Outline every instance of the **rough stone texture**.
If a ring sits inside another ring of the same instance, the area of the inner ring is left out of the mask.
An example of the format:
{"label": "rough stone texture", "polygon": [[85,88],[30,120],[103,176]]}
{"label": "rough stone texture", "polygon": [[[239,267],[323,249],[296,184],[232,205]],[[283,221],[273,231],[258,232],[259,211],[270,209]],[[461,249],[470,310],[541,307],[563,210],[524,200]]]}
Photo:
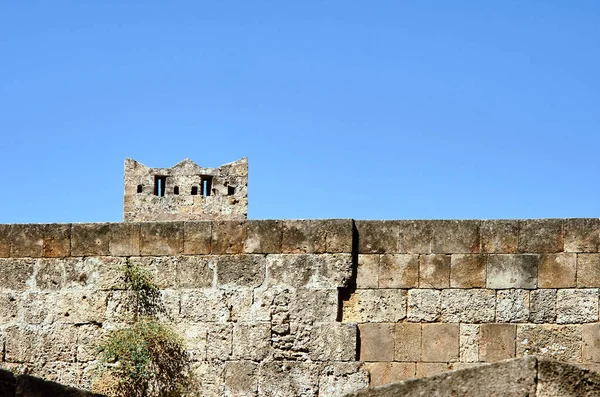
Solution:
{"label": "rough stone texture", "polygon": [[432,225],[432,253],[480,253],[480,242],[479,221],[463,220],[444,220],[442,221],[434,221]]}
{"label": "rough stone texture", "polygon": [[324,324],[319,324],[313,327],[312,331],[309,357],[315,361],[353,361],[357,359],[356,349],[357,345],[350,342],[357,340],[357,328],[356,324],[333,323],[326,323]]}
{"label": "rough stone texture", "polygon": [[419,288],[448,288],[450,279],[450,267],[451,259],[450,255],[438,254],[433,254],[429,255],[421,255],[419,265]]}
{"label": "rough stone texture", "polygon": [[398,221],[399,229],[399,253],[408,253],[427,254],[432,253],[432,229],[433,221]]}
{"label": "rough stone texture", "polygon": [[258,375],[259,371],[258,364],[251,361],[230,361],[225,364],[224,377],[224,396],[233,397],[245,397],[256,396],[258,389]]}
{"label": "rough stone texture", "polygon": [[496,296],[495,291],[482,289],[444,289],[441,294],[442,322],[456,322],[477,323],[490,322],[494,321],[495,311],[495,300]]}
{"label": "rough stone texture", "polygon": [[557,301],[556,305],[557,319],[557,323],[562,324],[570,324],[594,322],[598,321],[598,289],[560,289],[557,293]]}
{"label": "rough stone texture", "polygon": [[70,256],[71,246],[71,224],[48,224],[44,226],[44,257],[62,258]]}
{"label": "rough stone texture", "polygon": [[379,288],[415,288],[418,286],[419,274],[419,260],[418,255],[401,254],[393,255],[386,254],[381,256],[379,268]]}
{"label": "rough stone texture", "polygon": [[298,362],[284,361],[275,361],[262,364],[260,370],[259,391],[259,395],[264,396],[291,396],[314,397],[318,396],[318,385],[319,377],[318,368],[315,364]]}
{"label": "rough stone texture", "polygon": [[415,362],[420,360],[421,336],[421,325],[412,323],[397,323],[395,327],[395,361],[410,362]]}
{"label": "rough stone texture", "polygon": [[441,293],[439,290],[429,289],[411,289],[408,293],[408,310],[407,317],[409,321],[416,322],[432,322],[438,320],[441,312]]}
{"label": "rough stone texture", "polygon": [[400,235],[398,223],[393,221],[355,221],[358,234],[358,248],[360,254],[379,254],[388,253],[393,254],[399,252],[399,241]]}
{"label": "rough stone texture", "polygon": [[459,355],[459,328],[458,324],[422,324],[422,345],[421,360],[427,362],[445,362],[458,361]]}
{"label": "rough stone texture", "polygon": [[10,233],[12,225],[4,224],[0,224],[0,258],[5,258],[10,257],[11,251],[11,237]]}
{"label": "rough stone texture", "polygon": [[517,289],[512,289],[510,290],[501,290],[497,292],[496,313],[496,321],[505,323],[514,322],[527,322],[530,316],[529,291]]}
{"label": "rough stone texture", "polygon": [[394,361],[395,338],[394,331],[394,324],[384,323],[368,323],[366,324],[359,324],[360,346],[360,361]]}
{"label": "rough stone texture", "polygon": [[358,257],[358,261],[356,281],[356,288],[362,289],[373,288],[378,288],[379,284],[379,267],[380,255],[360,254]]}
{"label": "rough stone texture", "polygon": [[592,324],[584,324],[582,327],[582,353],[584,361],[600,362],[600,323],[594,323]]}
{"label": "rough stone texture", "polygon": [[28,282],[31,275],[32,275],[35,261],[34,259],[15,259],[9,258],[5,259],[3,257],[0,261],[0,280],[2,280],[2,288],[15,291],[19,291],[29,288]]}
{"label": "rough stone texture", "polygon": [[566,219],[564,222],[564,252],[598,252],[600,249],[600,219],[594,218],[596,219]]}
{"label": "rough stone texture", "polygon": [[231,288],[240,287],[258,287],[264,282],[266,265],[265,257],[261,255],[226,255],[222,256],[214,257],[213,263],[216,265],[217,280],[218,286]]}
{"label": "rough stone texture", "polygon": [[44,226],[37,224],[35,225],[19,224],[12,225],[10,236],[11,240],[11,257],[43,257],[44,239]]}
{"label": "rough stone texture", "polygon": [[416,369],[416,363],[392,362],[374,362],[372,363],[366,363],[365,365],[369,372],[370,376],[370,387],[374,387],[381,386],[400,381],[413,378],[415,377]]}
{"label": "rough stone texture", "polygon": [[537,290],[531,291],[530,298],[530,321],[533,323],[552,323],[556,322],[556,304],[557,290],[553,289],[541,289]]}
{"label": "rough stone texture", "polygon": [[552,361],[540,359],[538,362],[538,379],[537,396],[542,397],[562,396],[567,397],[596,396],[600,395],[600,375],[574,366]]}
{"label": "rough stone texture", "polygon": [[579,362],[581,355],[581,347],[582,341],[581,326],[575,325],[525,325],[517,325],[517,331],[516,348],[517,356],[534,355],[546,358],[569,362]]}
{"label": "rough stone texture", "polygon": [[481,232],[482,252],[489,253],[516,253],[517,249],[519,233],[519,225],[518,221],[512,220],[486,220],[481,222],[480,228]]}
{"label": "rough stone texture", "polygon": [[442,363],[420,362],[416,362],[416,372],[415,377],[418,378],[428,377],[440,374],[451,371],[452,367],[452,363]]}
{"label": "rough stone texture", "polygon": [[212,223],[211,253],[216,254],[238,254],[243,252],[244,243],[246,236],[246,228],[244,222],[234,221],[221,221]]}
{"label": "rough stone texture", "polygon": [[473,324],[460,324],[459,349],[460,361],[465,362],[474,363],[479,361],[479,332],[480,328],[479,325]]}
{"label": "rough stone texture", "polygon": [[281,252],[282,237],[283,235],[282,222],[275,220],[263,220],[259,221],[246,221],[246,232],[245,253],[276,253]]}
{"label": "rough stone texture", "polygon": [[491,362],[503,360],[515,357],[515,346],[516,326],[511,324],[482,324],[480,327],[480,348],[479,357],[481,361],[487,362]]}
{"label": "rough stone texture", "polygon": [[326,230],[326,252],[331,253],[344,253],[353,251],[354,237],[356,228],[353,219],[326,219],[324,220],[319,220],[320,227]]}
{"label": "rough stone texture", "polygon": [[357,290],[352,294],[348,300],[343,302],[344,321],[361,323],[366,322],[398,322],[406,317],[406,291],[395,289],[371,289],[367,290]]}
{"label": "rough stone texture", "polygon": [[600,286],[600,254],[577,254],[577,287],[581,288],[584,287],[596,287]]}
{"label": "rough stone texture", "polygon": [[235,323],[233,330],[233,346],[232,351],[233,359],[240,359],[256,361],[260,361],[269,356],[270,350],[270,343],[271,323]]}
{"label": "rough stone texture", "polygon": [[109,224],[73,224],[71,228],[71,256],[80,256],[109,255],[110,228]]}
{"label": "rough stone texture", "polygon": [[147,256],[154,255],[180,255],[183,251],[183,222],[162,222],[160,223],[141,223],[141,241],[140,245],[141,251],[141,255]]}
{"label": "rough stone texture", "polygon": [[571,288],[576,286],[576,267],[577,259],[575,254],[561,253],[563,254],[547,254],[542,256],[539,264],[538,285],[539,288]]}
{"label": "rough stone texture", "polygon": [[327,231],[323,228],[323,224],[313,220],[284,220],[282,225],[283,229],[282,253],[321,253],[326,252],[327,244]]}
{"label": "rough stone texture", "polygon": [[324,397],[340,397],[354,391],[362,389],[368,386],[369,382],[369,375],[367,371],[361,363],[340,363],[334,362],[323,366],[319,378],[319,396]]}
{"label": "rough stone texture", "polygon": [[450,288],[481,288],[485,287],[486,279],[486,267],[485,256],[477,254],[453,254],[451,257],[450,280]]}
{"label": "rough stone texture", "polygon": [[110,225],[109,250],[111,256],[140,256],[140,235],[141,231],[139,223],[115,223]]}
{"label": "rough stone texture", "polygon": [[509,255],[496,254],[488,256],[487,273],[487,288],[495,288],[499,289],[510,288],[516,288],[533,289],[537,287],[537,274],[539,259],[539,255],[531,254],[517,255],[507,254]]}
{"label": "rough stone texture", "polygon": [[348,254],[299,255],[286,254],[278,255],[268,255],[266,263],[267,271],[267,285],[271,287],[276,286],[295,288],[303,287],[311,289],[325,289],[341,287],[345,287],[352,276],[352,256]]}
{"label": "rough stone texture", "polygon": [[188,255],[209,254],[211,250],[212,226],[212,222],[208,221],[186,221],[184,224],[184,254]]}
{"label": "rough stone texture", "polygon": [[525,220],[519,222],[519,238],[518,251],[524,253],[551,253],[563,251],[563,220],[559,219],[539,219],[535,220]]}

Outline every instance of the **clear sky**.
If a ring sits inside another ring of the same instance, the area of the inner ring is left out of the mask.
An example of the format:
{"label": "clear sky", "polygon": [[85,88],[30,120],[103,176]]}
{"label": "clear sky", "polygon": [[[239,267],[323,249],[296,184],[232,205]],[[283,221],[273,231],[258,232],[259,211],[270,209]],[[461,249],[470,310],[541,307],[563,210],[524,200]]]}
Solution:
{"label": "clear sky", "polygon": [[202,166],[212,167],[249,156],[249,218],[338,218],[377,219],[600,217],[600,1],[266,1],[0,1],[0,164],[1,176],[0,223],[118,221],[122,219],[123,161],[129,156],[151,167],[170,167],[188,156]]}

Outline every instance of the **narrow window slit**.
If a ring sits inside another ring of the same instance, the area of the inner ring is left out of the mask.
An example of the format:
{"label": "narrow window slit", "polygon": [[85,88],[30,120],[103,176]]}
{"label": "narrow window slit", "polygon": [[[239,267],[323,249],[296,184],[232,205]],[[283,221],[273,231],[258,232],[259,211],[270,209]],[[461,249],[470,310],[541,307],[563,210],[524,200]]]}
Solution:
{"label": "narrow window slit", "polygon": [[157,196],[164,196],[165,194],[166,180],[167,176],[155,176],[154,194]]}
{"label": "narrow window slit", "polygon": [[231,196],[235,194],[235,187],[229,186],[227,188],[227,195]]}
{"label": "narrow window slit", "polygon": [[143,186],[141,185],[137,185],[137,193],[142,193],[143,189]]}
{"label": "narrow window slit", "polygon": [[202,195],[205,196],[209,196],[211,195],[212,181],[212,177],[208,176],[203,176],[201,181],[202,185]]}
{"label": "narrow window slit", "polygon": [[198,195],[198,187],[196,186],[192,186],[191,191],[191,195]]}
{"label": "narrow window slit", "polygon": [[179,195],[179,187],[177,186],[175,186],[173,190],[174,195]]}

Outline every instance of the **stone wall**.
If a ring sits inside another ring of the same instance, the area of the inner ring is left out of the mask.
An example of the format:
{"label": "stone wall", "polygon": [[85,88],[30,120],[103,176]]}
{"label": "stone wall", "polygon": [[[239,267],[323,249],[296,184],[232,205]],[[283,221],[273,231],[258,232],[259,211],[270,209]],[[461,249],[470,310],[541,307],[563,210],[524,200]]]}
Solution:
{"label": "stone wall", "polygon": [[600,219],[570,219],[564,220],[480,221],[373,221],[327,220],[150,222],[138,223],[25,225],[0,225],[0,335],[5,348],[0,366],[87,389],[96,354],[94,346],[103,335],[128,321],[119,269],[128,262],[141,264],[155,273],[167,311],[166,316],[184,336],[206,396],[339,396],[365,387],[508,358],[533,354],[595,368],[600,359],[600,326],[598,320],[598,289],[600,285]]}

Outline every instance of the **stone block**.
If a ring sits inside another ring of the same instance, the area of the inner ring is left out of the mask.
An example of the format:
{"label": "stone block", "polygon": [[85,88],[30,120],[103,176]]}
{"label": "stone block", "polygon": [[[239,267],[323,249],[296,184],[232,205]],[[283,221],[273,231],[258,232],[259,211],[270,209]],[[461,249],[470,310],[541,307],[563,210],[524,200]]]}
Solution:
{"label": "stone block", "polygon": [[41,259],[36,262],[34,266],[35,280],[35,285],[38,289],[45,290],[57,290],[63,288],[65,281],[65,263],[62,259],[48,258],[46,259]]}
{"label": "stone block", "polygon": [[7,324],[17,320],[17,316],[20,302],[23,296],[13,291],[0,293],[0,323]]}
{"label": "stone block", "polygon": [[479,340],[480,338],[479,333],[480,327],[476,324],[460,324],[459,347],[459,357],[461,362],[474,363],[479,361]]}
{"label": "stone block", "polygon": [[[289,315],[291,320],[306,323],[331,322],[337,321],[338,313],[338,291],[335,289],[323,289],[319,290],[297,289],[291,296],[289,304]],[[255,297],[257,295],[255,289]],[[255,298],[254,302],[258,301]]]}
{"label": "stone block", "polygon": [[354,227],[354,221],[351,219],[328,219],[317,221],[323,224],[323,226],[326,230],[326,252],[331,253],[353,253]]}
{"label": "stone block", "polygon": [[43,256],[45,257],[60,258],[70,256],[71,246],[71,224],[47,224],[43,226],[44,232],[44,243]]}
{"label": "stone block", "polygon": [[275,220],[251,220],[246,222],[246,230],[245,253],[281,253],[281,248],[283,232],[282,222]]}
{"label": "stone block", "polygon": [[210,362],[204,361],[195,364],[192,368],[192,372],[195,379],[198,383],[198,389],[202,391],[202,397],[221,397],[225,394],[224,387],[224,375],[225,363],[212,361]]}
{"label": "stone block", "polygon": [[486,265],[485,256],[477,254],[451,254],[450,277],[450,288],[484,288],[486,281]]}
{"label": "stone block", "polygon": [[214,276],[214,266],[208,266],[211,262],[212,258],[203,256],[179,256],[177,260],[176,270],[177,274],[176,278],[178,283],[179,288],[207,288],[213,286]]}
{"label": "stone block", "polygon": [[11,239],[11,257],[17,258],[28,257],[43,257],[44,235],[44,225],[36,224],[15,224],[12,225],[10,237]]}
{"label": "stone block", "polygon": [[525,324],[521,325],[517,325],[517,344],[516,351],[518,357],[530,355],[562,361],[569,362],[580,362],[581,357],[582,339],[582,330],[580,325],[560,325],[536,324],[534,325]]}
{"label": "stone block", "polygon": [[92,323],[101,324],[105,319],[107,304],[107,293],[102,291],[70,291],[67,293],[58,294],[56,304],[52,309],[54,313],[56,322],[75,324],[81,324]]}
{"label": "stone block", "polygon": [[536,219],[534,220],[527,220],[519,221],[519,238],[518,251],[522,253],[549,253],[562,252],[564,247],[563,240],[563,219]]}
{"label": "stone block", "polygon": [[104,290],[121,289],[125,288],[123,277],[123,270],[127,262],[127,258],[119,257],[101,256],[103,257],[71,258],[64,260],[65,276],[64,288],[73,289],[79,289],[83,288]]}
{"label": "stone block", "polygon": [[0,258],[0,280],[2,280],[2,287],[6,289],[17,291],[21,291],[29,288],[28,281],[33,274],[35,259]]}
{"label": "stone block", "polygon": [[451,371],[452,369],[452,364],[447,363],[429,362],[416,362],[416,372],[415,377],[418,378],[429,377]]}
{"label": "stone block", "polygon": [[598,289],[559,289],[557,293],[556,309],[557,317],[557,323],[562,324],[570,324],[598,322],[598,309],[599,311],[598,300],[599,296]]}
{"label": "stone block", "polygon": [[323,289],[345,287],[352,277],[352,258],[351,254],[340,254],[300,255],[287,254],[279,255],[275,254],[267,256],[267,286],[272,286],[298,288],[303,287],[313,289]]}
{"label": "stone block", "polygon": [[380,255],[374,254],[360,254],[358,257],[358,261],[356,281],[356,288],[362,289],[371,288],[378,288],[379,284],[379,269]]}
{"label": "stone block", "polygon": [[259,395],[266,396],[318,396],[319,369],[318,365],[313,363],[286,361],[261,362],[259,382]]}
{"label": "stone block", "polygon": [[326,323],[316,324],[311,331],[311,340],[309,346],[309,356],[312,361],[355,361],[357,358],[357,325],[337,322],[332,323]]}
{"label": "stone block", "polygon": [[254,363],[251,361],[230,361],[225,363],[224,380],[224,396],[229,397],[252,397],[257,395],[258,385],[258,375],[259,371],[258,364]]}
{"label": "stone block", "polygon": [[7,224],[0,224],[0,258],[6,258],[10,257],[11,249],[11,225]]}
{"label": "stone block", "polygon": [[109,247],[110,255],[115,256],[140,256],[141,229],[139,223],[128,223],[114,223],[110,224],[110,234]]}
{"label": "stone block", "polygon": [[540,255],[530,254],[517,255],[509,254],[493,254],[488,256],[487,271],[487,288],[503,289],[512,288],[535,289],[537,286],[537,278],[538,264],[540,259]]}
{"label": "stone block", "polygon": [[459,355],[459,328],[458,324],[422,324],[422,339],[421,360],[425,362],[449,362],[458,361]]}
{"label": "stone block", "polygon": [[479,229],[480,221],[466,220],[441,220],[439,221],[432,221],[432,253],[446,254],[461,253],[480,253],[480,233]]}
{"label": "stone block", "polygon": [[577,288],[588,287],[600,287],[600,254],[577,254]]}
{"label": "stone block", "polygon": [[556,305],[557,289],[540,289],[538,290],[531,291],[530,296],[530,322],[535,323],[554,323],[556,320]]}
{"label": "stone block", "polygon": [[54,309],[56,308],[57,294],[48,292],[27,292],[20,295],[19,304],[19,308],[18,323],[35,324],[49,324],[55,321]]}
{"label": "stone block", "polygon": [[206,360],[207,336],[207,326],[203,323],[178,323],[175,329],[183,339],[186,350],[189,355],[191,361],[195,362]]}
{"label": "stone block", "polygon": [[585,370],[576,365],[571,365],[550,360],[538,360],[538,371],[536,397],[553,397],[557,396],[568,397],[592,396],[600,394],[600,374]]}
{"label": "stone block", "polygon": [[420,360],[421,336],[421,325],[413,323],[397,323],[395,326],[395,352],[394,357],[395,361],[408,362],[415,362]]}
{"label": "stone block", "polygon": [[216,256],[210,261],[216,264],[217,281],[217,285],[221,287],[228,287],[232,288],[239,287],[259,287],[263,282],[265,277],[266,261],[263,255],[249,255],[236,255]]}
{"label": "stone block", "polygon": [[473,323],[482,323],[494,321],[495,316],[496,294],[494,290],[480,289],[443,289],[441,295],[441,305],[442,321],[454,323],[460,322]]}
{"label": "stone block", "polygon": [[508,290],[503,290],[497,291],[496,314],[496,321],[504,323],[517,322],[526,322],[529,320],[530,312],[529,291],[518,289],[512,289]]}
{"label": "stone block", "polygon": [[394,361],[395,341],[394,332],[395,324],[389,323],[368,323],[364,324],[359,324],[360,353],[359,358],[360,361]]}
{"label": "stone block", "polygon": [[87,324],[76,327],[77,333],[77,361],[85,363],[98,359],[98,344],[105,339],[108,334],[107,330],[102,328],[101,324]]}
{"label": "stone block", "polygon": [[594,323],[592,324],[584,324],[582,327],[582,360],[589,362],[600,362],[600,323]]}
{"label": "stone block", "polygon": [[539,265],[538,284],[538,288],[571,288],[576,286],[576,267],[577,259],[576,254],[570,253],[560,253],[556,254],[548,254],[542,255]]}
{"label": "stone block", "polygon": [[432,254],[430,255],[421,255],[419,263],[419,288],[448,288],[450,280],[450,272],[451,256],[442,254]]}
{"label": "stone block", "polygon": [[399,223],[395,221],[356,221],[355,223],[358,234],[358,248],[360,254],[379,254],[388,253],[393,254],[399,252]]}
{"label": "stone block", "polygon": [[592,253],[599,252],[600,246],[600,219],[587,219],[568,219],[564,220],[564,248],[565,252],[588,252]]}
{"label": "stone block", "polygon": [[292,253],[296,254],[309,253],[323,253],[326,251],[327,237],[327,232],[323,225],[316,221],[308,220],[284,220],[282,225],[283,229],[282,246],[282,253]]}
{"label": "stone block", "polygon": [[519,236],[519,221],[515,220],[486,220],[481,222],[480,228],[481,234],[482,252],[487,253],[517,253],[518,240]]}
{"label": "stone block", "polygon": [[433,322],[439,319],[441,311],[441,293],[439,290],[431,289],[412,289],[408,291],[408,306],[407,319],[412,322]]}
{"label": "stone block", "polygon": [[367,322],[398,322],[406,317],[406,291],[397,289],[369,289],[365,290],[357,290],[352,294],[348,300],[343,302],[343,318],[345,322],[356,322],[360,323]]}
{"label": "stone block", "polygon": [[183,239],[184,237],[183,222],[145,222],[140,224],[141,233],[140,234],[140,251],[142,256],[180,255],[183,251]]}
{"label": "stone block", "polygon": [[369,384],[369,375],[367,370],[362,363],[350,362],[335,362],[328,363],[322,367],[319,377],[319,388],[318,395],[321,397],[340,397],[345,396],[349,393],[366,388]]}
{"label": "stone block", "polygon": [[230,359],[232,354],[232,339],[233,323],[212,323],[207,325],[207,347],[206,356],[208,361],[226,361]]}
{"label": "stone block", "polygon": [[370,376],[370,387],[377,387],[409,379],[414,378],[416,374],[416,363],[394,362],[374,362],[370,363],[366,363],[365,366],[369,372]]}
{"label": "stone block", "polygon": [[271,332],[271,323],[241,323],[239,322],[234,324],[233,331],[233,359],[242,359],[247,360],[260,361],[268,357],[270,352]]}
{"label": "stone block", "polygon": [[245,222],[233,221],[214,221],[212,225],[211,253],[216,254],[239,254],[244,252],[244,243],[246,239],[246,226]]}
{"label": "stone block", "polygon": [[71,256],[92,256],[96,255],[100,256],[105,255],[109,255],[110,228],[109,224],[99,223],[90,223],[86,224],[73,224],[71,227]]}
{"label": "stone block", "polygon": [[515,347],[516,325],[512,324],[482,324],[480,327],[480,343],[479,360],[485,362],[492,362],[504,360],[515,357]]}
{"label": "stone block", "polygon": [[234,321],[236,313],[239,313],[247,304],[246,299],[252,299],[251,290],[245,292],[241,290],[233,292],[214,289],[198,289],[185,291],[181,293],[181,303],[180,316],[187,321],[194,322],[221,322]]}
{"label": "stone block", "polygon": [[154,283],[161,289],[170,288],[175,288],[178,284],[178,274],[177,270],[179,257],[165,256],[158,257],[130,257],[127,261],[129,265],[136,266],[146,270],[152,274]]}
{"label": "stone block", "polygon": [[379,288],[415,288],[418,286],[419,274],[419,256],[411,254],[398,254],[394,255],[386,254],[381,256],[379,270]]}
{"label": "stone block", "polygon": [[184,254],[189,255],[210,254],[211,250],[212,226],[212,221],[186,221],[184,224]]}
{"label": "stone block", "polygon": [[427,254],[432,253],[432,226],[434,221],[425,220],[421,221],[398,221],[399,229],[399,253],[406,253]]}

